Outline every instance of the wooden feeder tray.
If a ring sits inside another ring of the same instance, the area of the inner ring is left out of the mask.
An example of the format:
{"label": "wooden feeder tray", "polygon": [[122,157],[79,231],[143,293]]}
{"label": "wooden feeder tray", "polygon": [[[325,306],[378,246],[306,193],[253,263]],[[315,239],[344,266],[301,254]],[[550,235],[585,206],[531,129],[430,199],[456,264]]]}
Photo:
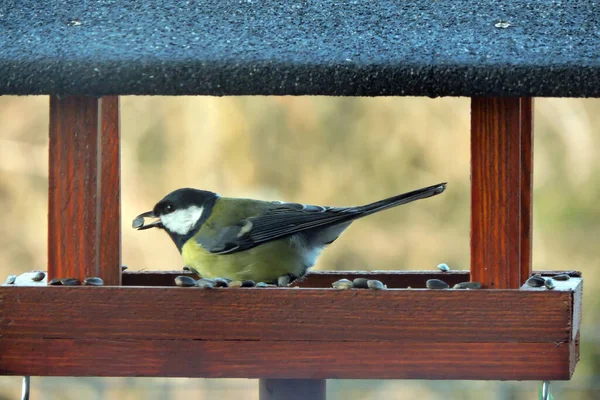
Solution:
{"label": "wooden feeder tray", "polygon": [[[565,380],[571,378],[579,357],[582,281],[580,273],[567,270],[571,277],[551,290],[522,286],[532,273],[533,96],[600,97],[595,8],[553,3],[529,14],[525,0],[502,3],[510,21],[497,27],[497,1],[412,2],[384,1],[376,7],[359,2],[355,4],[275,2],[268,7],[211,0],[196,4],[147,7],[144,12],[124,12],[120,4],[81,7],[49,2],[26,2],[4,19],[6,34],[1,35],[0,94],[49,95],[48,279],[101,277],[106,287],[49,286],[24,279],[0,287],[0,375],[208,377],[262,378],[259,387],[260,400],[325,399],[325,378],[400,378],[515,380]],[[120,95],[208,95],[467,96],[471,98],[470,272],[313,272],[295,288],[204,289],[171,287],[178,272],[121,272]],[[338,278],[373,277],[388,285],[389,290],[333,290],[329,285]],[[471,280],[482,283],[484,290],[421,290],[430,277],[453,283]],[[563,17],[550,36],[548,25],[558,15]],[[32,26],[24,17],[35,14],[41,22]],[[81,17],[61,21],[57,14]],[[551,277],[564,271],[541,272]]]}
{"label": "wooden feeder tray", "polygon": [[[433,272],[422,271],[330,272],[313,272],[295,288],[223,288],[207,289],[170,287],[180,271],[136,272],[125,271],[122,286],[46,286],[44,282],[1,286],[0,294],[0,375],[82,376],[136,376],[349,379],[366,378],[520,380],[570,380],[579,356],[578,342],[581,308],[582,281],[580,273],[573,271],[541,271],[542,275],[569,274],[570,280],[557,282],[554,290],[524,286],[519,289],[437,290],[424,289],[426,279],[437,278],[452,284],[469,280],[469,271]],[[342,277],[378,279],[387,284],[388,290],[378,291],[366,289],[334,290],[330,283]]]}

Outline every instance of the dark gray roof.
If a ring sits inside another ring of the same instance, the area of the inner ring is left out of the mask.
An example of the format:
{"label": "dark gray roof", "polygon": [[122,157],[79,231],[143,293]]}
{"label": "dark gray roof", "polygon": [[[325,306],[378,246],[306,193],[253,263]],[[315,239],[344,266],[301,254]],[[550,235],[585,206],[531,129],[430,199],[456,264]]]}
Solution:
{"label": "dark gray roof", "polygon": [[[394,95],[461,96],[493,95],[582,97],[587,96],[600,97],[600,4],[593,0],[380,0],[197,0],[122,0],[0,0],[0,94],[201,94],[224,95],[257,94]],[[507,22],[506,28],[495,26],[500,22]]]}

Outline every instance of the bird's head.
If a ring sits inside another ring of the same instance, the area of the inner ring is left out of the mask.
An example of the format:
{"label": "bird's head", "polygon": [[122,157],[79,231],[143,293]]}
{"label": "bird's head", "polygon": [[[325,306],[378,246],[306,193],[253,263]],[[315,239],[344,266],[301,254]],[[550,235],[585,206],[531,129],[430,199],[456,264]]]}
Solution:
{"label": "bird's head", "polygon": [[[192,236],[199,228],[202,223],[207,219],[218,196],[217,194],[212,192],[188,188],[183,188],[173,191],[167,195],[154,206],[152,210],[138,215],[133,221],[132,227],[139,230],[154,228],[158,228],[166,230],[175,241],[175,237],[185,237]],[[144,218],[152,218],[156,220],[146,224]]]}

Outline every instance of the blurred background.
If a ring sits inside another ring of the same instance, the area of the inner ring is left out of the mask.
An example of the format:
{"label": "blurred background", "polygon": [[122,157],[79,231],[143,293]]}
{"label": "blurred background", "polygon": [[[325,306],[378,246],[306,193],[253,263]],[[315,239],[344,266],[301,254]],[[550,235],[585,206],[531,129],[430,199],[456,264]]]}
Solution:
{"label": "blurred background", "polygon": [[[216,191],[223,195],[334,205],[357,205],[443,181],[450,182],[444,195],[378,214],[354,224],[320,259],[316,269],[350,270],[363,269],[433,269],[443,261],[454,269],[469,269],[469,145],[470,101],[466,98],[347,98],[313,97],[122,97],[122,190],[123,262],[131,269],[180,269],[182,264],[176,248],[164,233],[156,230],[138,232],[130,228],[132,219],[173,189],[188,186]],[[581,336],[581,360],[572,381],[551,384],[554,399],[600,399],[600,297],[596,294],[600,286],[600,205],[600,100],[566,99],[535,99],[534,245],[533,269],[577,269],[585,276],[584,309]],[[0,209],[4,210],[0,227],[0,277],[46,268],[47,232],[48,97],[5,97],[0,97]],[[259,396],[257,380],[114,378],[33,378],[31,399],[255,399]],[[340,381],[328,381],[329,399],[483,399],[500,400],[537,398],[539,382],[401,381]],[[21,377],[0,377],[0,399],[17,399],[20,394]]]}

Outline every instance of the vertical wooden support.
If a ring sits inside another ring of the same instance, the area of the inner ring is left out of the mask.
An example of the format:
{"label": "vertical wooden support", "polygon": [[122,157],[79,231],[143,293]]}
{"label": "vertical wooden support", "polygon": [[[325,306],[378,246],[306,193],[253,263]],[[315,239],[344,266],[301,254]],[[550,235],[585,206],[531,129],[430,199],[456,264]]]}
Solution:
{"label": "vertical wooden support", "polygon": [[78,96],[61,98],[50,97],[50,121],[49,138],[50,146],[49,171],[48,278],[74,277],[80,279],[91,276],[101,277],[107,285],[119,285],[121,280],[120,201],[119,102],[118,97],[97,98]]}
{"label": "vertical wooden support", "polygon": [[261,379],[259,382],[259,399],[262,400],[326,400],[326,380],[298,379]]}
{"label": "vertical wooden support", "polygon": [[119,96],[108,96],[99,100],[101,114],[100,135],[100,155],[101,165],[100,170],[101,184],[100,189],[101,219],[99,261],[100,275],[106,275],[105,284],[120,285],[122,273],[121,266],[121,212],[120,179],[121,174],[120,165],[120,121]]}
{"label": "vertical wooden support", "polygon": [[532,146],[531,99],[509,98],[473,98],[471,110],[471,274],[472,280],[480,282],[486,288],[519,288],[531,271],[531,206]]}
{"label": "vertical wooden support", "polygon": [[521,233],[522,237],[521,248],[521,283],[524,283],[532,273],[532,242],[533,210],[533,138],[534,127],[533,116],[533,98],[521,98],[521,152],[522,156],[521,165]]}

